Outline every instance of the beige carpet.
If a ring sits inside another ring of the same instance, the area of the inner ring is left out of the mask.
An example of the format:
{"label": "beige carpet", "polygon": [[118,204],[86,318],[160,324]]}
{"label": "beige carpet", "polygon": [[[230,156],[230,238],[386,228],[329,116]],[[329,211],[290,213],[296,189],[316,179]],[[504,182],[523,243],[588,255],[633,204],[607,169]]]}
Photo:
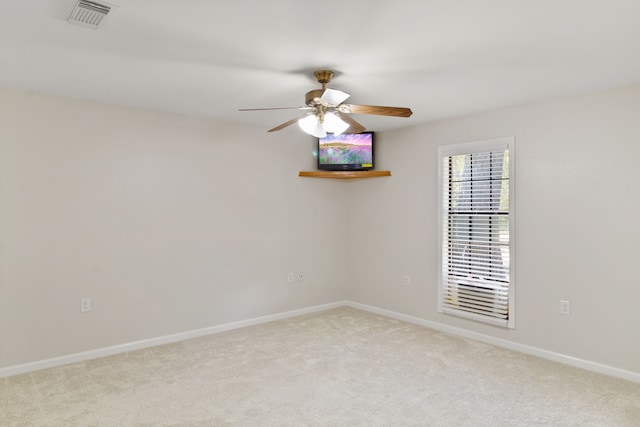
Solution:
{"label": "beige carpet", "polygon": [[341,308],[172,344],[7,378],[0,380],[0,425],[5,426],[152,426],[173,425],[196,426],[601,426],[640,426],[640,384],[608,377],[350,308]]}

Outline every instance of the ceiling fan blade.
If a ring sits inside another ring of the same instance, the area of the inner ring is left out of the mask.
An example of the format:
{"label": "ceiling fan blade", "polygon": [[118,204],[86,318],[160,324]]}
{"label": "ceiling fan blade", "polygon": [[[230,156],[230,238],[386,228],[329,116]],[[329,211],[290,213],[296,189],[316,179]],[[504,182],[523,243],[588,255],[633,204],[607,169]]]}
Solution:
{"label": "ceiling fan blade", "polygon": [[365,132],[366,128],[354,119],[348,115],[337,112],[336,114],[343,120],[347,123],[349,124],[349,129],[348,127],[345,133],[360,133]]}
{"label": "ceiling fan blade", "polygon": [[241,109],[238,110],[241,111],[257,111],[276,110],[281,110],[294,109],[303,110],[312,109],[312,107],[304,106],[301,106],[297,107],[282,107],[262,108]]}
{"label": "ceiling fan blade", "polygon": [[368,114],[388,116],[403,117],[410,117],[412,113],[411,109],[408,108],[398,107],[378,106],[364,105],[344,104],[340,106],[340,111],[343,112],[359,114]]}
{"label": "ceiling fan blade", "polygon": [[291,125],[295,123],[301,119],[301,118],[306,117],[306,115],[302,115],[304,116],[297,117],[286,122],[267,131],[269,132],[273,132],[278,131]]}
{"label": "ceiling fan blade", "polygon": [[350,97],[350,95],[342,91],[328,88],[326,88],[321,97],[321,101],[327,104],[327,105],[336,106],[340,104]]}

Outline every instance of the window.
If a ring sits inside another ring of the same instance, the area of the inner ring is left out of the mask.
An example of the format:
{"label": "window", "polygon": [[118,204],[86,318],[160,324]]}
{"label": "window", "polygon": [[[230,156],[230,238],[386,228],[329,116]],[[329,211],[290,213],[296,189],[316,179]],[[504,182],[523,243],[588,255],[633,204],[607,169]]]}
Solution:
{"label": "window", "polygon": [[439,225],[441,269],[438,290],[438,311],[512,328],[515,324],[514,312],[513,253],[514,232],[513,221],[514,190],[513,137],[494,140],[440,147],[438,151],[440,179],[440,218]]}

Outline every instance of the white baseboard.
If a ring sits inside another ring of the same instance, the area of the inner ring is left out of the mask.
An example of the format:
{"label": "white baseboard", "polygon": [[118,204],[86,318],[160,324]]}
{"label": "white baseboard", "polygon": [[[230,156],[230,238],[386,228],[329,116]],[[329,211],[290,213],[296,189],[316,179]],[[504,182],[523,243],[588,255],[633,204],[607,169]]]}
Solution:
{"label": "white baseboard", "polygon": [[631,381],[636,383],[640,383],[640,373],[633,372],[598,363],[526,345],[455,327],[388,310],[353,302],[346,302],[347,306],[392,318],[426,327],[446,333],[467,338],[501,347],[553,361],[580,368],[594,372]]}
{"label": "white baseboard", "polygon": [[12,376],[35,371],[98,358],[180,341],[265,323],[306,314],[330,309],[345,306],[346,302],[336,302],[264,316],[230,323],[200,329],[159,337],[78,353],[33,362],[24,364],[0,368],[0,378]]}
{"label": "white baseboard", "polygon": [[591,371],[631,381],[640,384],[640,373],[629,371],[518,343],[431,321],[376,307],[349,301],[341,301],[332,303],[284,312],[220,325],[159,337],[48,359],[24,364],[0,368],[0,378],[31,372],[39,370],[98,358],[204,336],[316,312],[346,306],[370,312],[447,333],[479,341]]}

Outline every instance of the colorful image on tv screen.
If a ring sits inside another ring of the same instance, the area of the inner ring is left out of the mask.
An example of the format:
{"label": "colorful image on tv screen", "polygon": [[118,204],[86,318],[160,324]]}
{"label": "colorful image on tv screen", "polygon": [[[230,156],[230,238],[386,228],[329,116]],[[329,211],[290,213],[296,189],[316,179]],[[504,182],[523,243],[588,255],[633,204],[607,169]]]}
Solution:
{"label": "colorful image on tv screen", "polygon": [[318,155],[320,164],[333,164],[337,165],[344,164],[353,164],[360,165],[372,163],[372,155],[371,134],[364,133],[360,134],[343,134],[338,136],[328,135],[319,141],[319,151]]}

